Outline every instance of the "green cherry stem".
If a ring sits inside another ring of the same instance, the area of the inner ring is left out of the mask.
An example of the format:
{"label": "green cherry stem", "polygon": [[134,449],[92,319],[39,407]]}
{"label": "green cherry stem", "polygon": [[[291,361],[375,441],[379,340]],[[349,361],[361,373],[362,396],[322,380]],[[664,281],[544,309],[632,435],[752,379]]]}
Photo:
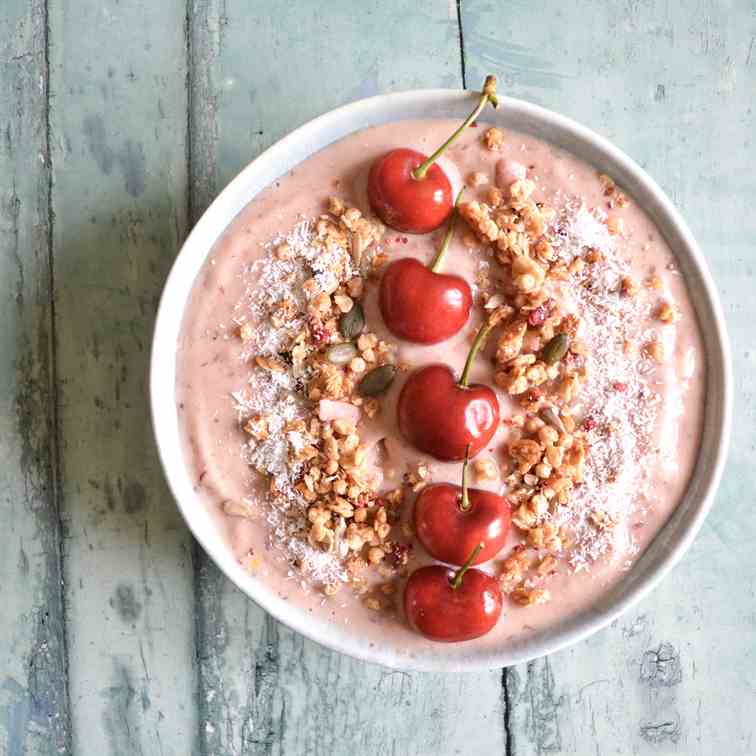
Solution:
{"label": "green cherry stem", "polygon": [[432,272],[437,273],[443,261],[454,233],[458,212],[459,203],[465,189],[464,185],[460,190],[456,198],[453,210],[444,238],[440,247],[430,266]]}
{"label": "green cherry stem", "polygon": [[496,320],[492,318],[482,324],[471,347],[466,360],[460,380],[458,385],[464,388],[468,386],[470,374],[473,365],[478,353],[490,332],[496,324]]}
{"label": "green cherry stem", "polygon": [[412,176],[417,180],[423,180],[428,170],[436,161],[457,139],[470,124],[475,121],[486,105],[490,102],[494,108],[498,108],[499,104],[496,92],[496,77],[492,75],[488,75],[485,80],[478,105],[458,129],[428,158],[412,172]]}
{"label": "green cherry stem", "polygon": [[466,447],[464,460],[462,470],[462,495],[460,505],[460,509],[465,512],[469,510],[471,506],[471,503],[469,499],[468,486],[468,473],[469,457],[472,444],[468,443]]}
{"label": "green cherry stem", "polygon": [[452,590],[456,590],[461,585],[463,577],[483,548],[484,544],[483,543],[479,543],[465,562],[449,581]]}

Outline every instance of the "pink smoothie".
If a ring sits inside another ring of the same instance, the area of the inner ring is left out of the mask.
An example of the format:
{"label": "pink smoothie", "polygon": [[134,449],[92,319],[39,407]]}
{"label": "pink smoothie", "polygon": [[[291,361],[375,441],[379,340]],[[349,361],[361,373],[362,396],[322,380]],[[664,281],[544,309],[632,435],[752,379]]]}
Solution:
{"label": "pink smoothie", "polygon": [[[178,350],[178,411],[183,432],[186,462],[196,480],[199,499],[216,515],[215,522],[239,560],[255,553],[255,576],[272,590],[313,612],[329,612],[334,620],[375,636],[376,626],[409,649],[428,644],[406,627],[401,611],[374,613],[345,590],[327,599],[269,550],[266,523],[259,518],[228,516],[220,509],[223,501],[250,499],[262,495],[258,478],[239,453],[245,440],[231,396],[248,380],[249,364],[240,358],[242,346],[233,333],[238,304],[246,295],[249,281],[241,272],[262,254],[265,243],[290,230],[304,217],[317,217],[332,193],[369,214],[365,176],[373,159],[394,147],[412,147],[427,154],[458,125],[441,119],[388,124],[351,135],[305,161],[254,199],[218,240],[196,282],[184,318]],[[681,320],[672,326],[655,321],[651,312],[637,328],[646,335],[656,334],[665,346],[666,360],[644,374],[653,404],[641,436],[632,436],[617,404],[619,439],[613,448],[597,446],[602,465],[614,465],[612,489],[602,492],[618,521],[610,545],[585,543],[578,555],[547,583],[553,597],[549,603],[523,608],[508,603],[495,631],[475,643],[487,648],[559,622],[588,607],[622,577],[667,520],[685,491],[697,455],[703,407],[704,357],[695,313],[671,252],[648,217],[633,201],[625,207],[606,210],[624,221],[625,233],[615,252],[639,282],[656,274],[662,287],[657,293],[677,310]],[[559,207],[571,196],[581,198],[588,208],[607,208],[607,197],[594,169],[573,156],[535,138],[508,132],[500,153],[481,147],[482,126],[469,130],[441,161],[455,188],[473,171],[483,172],[493,184],[498,160],[510,157],[527,168],[528,177],[537,182],[537,197]],[[378,418],[366,424],[362,434],[375,442],[386,439],[377,470],[387,489],[399,484],[404,473],[419,461],[429,462],[432,481],[459,482],[460,465],[434,462],[405,444],[395,425],[395,405],[404,377],[393,384]],[[398,360],[413,367],[440,361],[460,372],[482,310],[478,306],[466,328],[448,341],[431,347],[399,343]],[[383,244],[392,257],[411,256],[427,263],[433,256],[444,230],[423,237],[398,234],[389,229]],[[481,264],[493,264],[480,247],[471,252],[458,232],[452,242],[444,267],[474,282]],[[601,334],[603,367],[620,386],[634,361],[623,354],[620,341],[607,340],[607,332]],[[364,302],[369,329],[387,340],[396,341],[385,329],[377,306],[376,287],[371,285]],[[484,455],[498,460],[511,428],[503,423]],[[492,385],[493,369],[489,360],[479,359],[471,379]],[[521,411],[508,395],[497,389],[503,419]],[[582,303],[567,286],[559,294],[566,306],[581,312]],[[600,301],[594,312],[596,329],[613,327],[602,315]],[[507,487],[499,479],[475,485],[503,493]],[[413,564],[431,561],[416,543]],[[633,460],[643,459],[642,476]],[[496,571],[495,562],[483,567]],[[404,506],[411,512],[411,497]]]}

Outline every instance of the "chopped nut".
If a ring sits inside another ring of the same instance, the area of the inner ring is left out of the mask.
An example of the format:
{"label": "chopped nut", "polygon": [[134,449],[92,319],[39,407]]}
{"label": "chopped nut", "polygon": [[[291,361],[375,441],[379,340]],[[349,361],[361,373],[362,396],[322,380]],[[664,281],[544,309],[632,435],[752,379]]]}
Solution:
{"label": "chopped nut", "polygon": [[622,217],[614,216],[609,216],[606,220],[606,225],[609,232],[612,236],[622,235],[624,232],[624,220]]}
{"label": "chopped nut", "polygon": [[488,480],[494,480],[498,478],[498,467],[494,460],[490,458],[479,458],[474,461],[473,465],[475,472],[477,481],[481,482]]}
{"label": "chopped nut", "polygon": [[544,576],[549,575],[555,571],[557,564],[557,559],[550,555],[546,555],[541,561],[536,569],[537,575]]}
{"label": "chopped nut", "polygon": [[307,297],[311,298],[317,294],[320,290],[319,284],[313,277],[304,281],[302,285],[302,288],[305,293]]}
{"label": "chopped nut", "polygon": [[328,212],[335,216],[339,217],[344,214],[345,210],[345,206],[343,202],[340,198],[334,196],[328,197]]}
{"label": "chopped nut", "polygon": [[504,201],[503,193],[501,189],[495,186],[491,186],[488,190],[486,197],[486,201],[490,206],[495,208],[500,206]]}
{"label": "chopped nut", "polygon": [[337,419],[332,422],[332,427],[334,432],[342,436],[347,436],[354,433],[356,429],[354,423],[343,419]]}
{"label": "chopped nut", "polygon": [[281,261],[290,259],[293,257],[293,253],[289,245],[285,241],[275,247],[275,257]]}
{"label": "chopped nut", "polygon": [[537,477],[544,480],[549,478],[553,469],[547,464],[545,463],[540,463],[535,466],[535,473]]}
{"label": "chopped nut", "polygon": [[254,336],[254,331],[253,326],[249,323],[245,323],[240,325],[238,329],[238,335],[242,342],[248,342],[252,340]]}
{"label": "chopped nut", "polygon": [[515,258],[512,264],[512,268],[513,282],[519,291],[526,293],[530,293],[541,287],[545,279],[546,272],[544,268],[531,258],[522,255]]}
{"label": "chopped nut", "polygon": [[613,528],[616,524],[616,520],[607,513],[599,510],[595,510],[588,516],[591,522],[598,530],[605,530]]}
{"label": "chopped nut", "polygon": [[524,589],[517,589],[510,594],[513,601],[523,606],[528,606],[546,603],[551,599],[551,594],[549,590],[545,589]]}
{"label": "chopped nut", "polygon": [[362,278],[358,276],[351,278],[347,283],[347,290],[349,294],[352,298],[357,299],[361,297],[364,289],[364,283]]}
{"label": "chopped nut", "polygon": [[269,437],[268,425],[267,420],[263,415],[257,414],[247,419],[242,429],[247,433],[259,441],[263,441]]}
{"label": "chopped nut", "polygon": [[637,294],[638,290],[638,285],[632,278],[628,276],[624,276],[621,280],[621,292],[623,296],[633,297]]}
{"label": "chopped nut", "polygon": [[523,320],[519,320],[505,326],[500,335],[497,345],[496,359],[499,364],[505,364],[515,358],[521,351],[525,334],[527,330],[527,321]]}
{"label": "chopped nut", "polygon": [[461,203],[459,207],[459,213],[476,233],[481,240],[488,243],[496,241],[499,235],[499,229],[497,225],[490,216],[490,209],[488,205],[474,201],[467,203]]}
{"label": "chopped nut", "polygon": [[476,188],[487,183],[488,183],[489,179],[484,173],[480,172],[474,172],[467,176],[466,181],[467,185],[473,188]]}
{"label": "chopped nut", "polygon": [[600,174],[598,178],[601,184],[604,189],[604,193],[607,197],[613,194],[616,186],[614,180],[606,174]]}
{"label": "chopped nut", "polygon": [[662,343],[657,339],[653,339],[645,344],[643,350],[646,356],[658,363],[664,362],[665,357],[664,348]]}
{"label": "chopped nut", "polygon": [[343,584],[338,582],[325,584],[322,589],[325,596],[332,596],[339,592]]}
{"label": "chopped nut", "polygon": [[522,474],[527,473],[534,465],[538,463],[541,457],[542,451],[540,444],[536,441],[525,439],[520,439],[512,442],[509,446],[509,452],[512,457],[518,464],[518,471]]}
{"label": "chopped nut", "polygon": [[274,372],[286,372],[286,366],[281,362],[275,358],[264,356],[255,356],[255,363],[261,368]]}
{"label": "chopped nut", "polygon": [[656,313],[657,319],[667,324],[671,324],[677,322],[679,319],[679,313],[671,306],[669,302],[662,300],[659,304]]}
{"label": "chopped nut", "polygon": [[529,569],[531,560],[526,549],[517,546],[510,556],[504,561],[503,570],[499,578],[502,591],[509,594],[522,580]]}
{"label": "chopped nut", "polygon": [[663,289],[663,282],[661,278],[656,274],[651,274],[646,278],[645,282],[645,286],[652,289],[659,290]]}
{"label": "chopped nut", "polygon": [[366,367],[366,363],[364,359],[360,357],[355,357],[350,361],[349,366],[350,371],[354,373],[361,373],[365,371]]}
{"label": "chopped nut", "polygon": [[334,302],[341,313],[345,313],[349,312],[352,308],[354,303],[352,299],[345,295],[335,295],[334,298]]}
{"label": "chopped nut", "polygon": [[550,445],[556,444],[559,439],[559,432],[553,427],[549,425],[545,425],[538,430],[538,438],[543,444]]}
{"label": "chopped nut", "polygon": [[492,127],[487,129],[483,136],[484,143],[487,149],[493,151],[499,151],[504,143],[504,135],[502,131],[496,127]]}
{"label": "chopped nut", "polygon": [[603,255],[599,249],[591,247],[586,252],[584,256],[585,261],[589,264],[595,264],[601,262],[603,259]]}

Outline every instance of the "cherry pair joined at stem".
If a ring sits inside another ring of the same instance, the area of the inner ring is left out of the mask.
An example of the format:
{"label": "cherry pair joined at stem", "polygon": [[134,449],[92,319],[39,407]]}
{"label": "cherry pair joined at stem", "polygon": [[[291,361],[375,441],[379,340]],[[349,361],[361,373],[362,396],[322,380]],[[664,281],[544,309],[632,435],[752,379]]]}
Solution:
{"label": "cherry pair joined at stem", "polygon": [[478,105],[466,120],[429,159],[414,150],[401,149],[392,151],[375,162],[370,171],[368,193],[372,208],[386,224],[398,230],[419,233],[431,232],[450,217],[449,225],[440,249],[429,268],[413,258],[404,258],[390,264],[383,275],[379,297],[380,308],[386,325],[395,336],[415,343],[430,344],[441,342],[456,334],[466,324],[472,305],[472,293],[466,281],[459,276],[439,273],[441,265],[454,232],[456,209],[462,194],[461,189],[453,206],[451,183],[435,161],[476,118],[489,101],[498,107],[495,76],[488,76]]}

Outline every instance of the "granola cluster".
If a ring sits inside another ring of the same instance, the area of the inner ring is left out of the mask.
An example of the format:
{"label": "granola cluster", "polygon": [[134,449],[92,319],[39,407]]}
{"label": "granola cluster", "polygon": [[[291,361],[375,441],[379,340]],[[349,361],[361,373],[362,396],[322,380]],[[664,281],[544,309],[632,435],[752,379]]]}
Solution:
{"label": "granola cluster", "polygon": [[[288,476],[273,475],[261,465],[257,471],[267,476],[271,503],[295,499],[298,513],[303,511],[301,538],[314,550],[332,555],[344,564],[346,579],[359,593],[366,593],[368,584],[360,574],[369,566],[376,567],[385,578],[394,575],[406,562],[409,548],[391,537],[404,497],[403,489],[379,494],[378,482],[368,463],[369,448],[361,439],[358,426],[363,415],[372,419],[380,410],[380,397],[362,395],[359,384],[370,372],[395,362],[395,347],[366,329],[361,304],[366,280],[384,261],[379,244],[384,232],[383,225],[333,197],[328,200],[328,212],[317,219],[311,244],[317,257],[332,260],[329,267],[305,279],[301,286],[304,298],[286,294],[270,308],[269,319],[274,329],[295,321],[303,324],[279,355],[257,354],[253,359],[257,368],[290,383],[301,400],[302,410],[276,431],[288,441]],[[261,411],[242,418],[242,427],[252,443],[265,443],[270,437],[271,418]],[[253,516],[249,502],[227,502],[226,512],[239,516]],[[275,260],[291,260],[296,253],[285,240],[273,248]],[[321,586],[327,596],[336,593],[345,580],[333,580]],[[255,328],[244,322],[237,331],[243,341],[251,340]],[[371,595],[365,601],[381,605],[381,598]],[[294,568],[307,568],[303,563],[294,563]]]}
{"label": "granola cluster", "polygon": [[[571,260],[563,259],[553,241],[554,210],[533,199],[535,183],[525,178],[515,180],[508,188],[490,187],[484,199],[463,203],[459,210],[478,242],[489,247],[507,275],[501,281],[493,281],[488,266],[479,273],[478,282],[483,307],[509,311],[499,332],[494,361],[494,383],[518,402],[525,413],[514,417],[511,439],[504,452],[504,464],[508,469],[508,497],[513,508],[513,522],[524,540],[502,564],[501,586],[515,603],[525,606],[549,601],[550,592],[542,586],[557,570],[558,558],[571,546],[571,534],[563,524],[562,510],[570,507],[572,492],[583,483],[586,458],[590,451],[589,431],[578,427],[570,410],[587,378],[588,345],[580,338],[581,318],[564,310],[552,293],[556,284],[576,276],[583,285],[590,285],[590,269],[603,261],[601,251],[588,247]],[[600,177],[611,206],[624,207],[628,200],[607,176]],[[500,149],[504,136],[494,128],[485,133],[483,142],[490,151]],[[655,339],[643,345],[644,356],[660,362],[664,355],[659,341]],[[675,313],[665,301],[660,301],[655,316],[664,323],[674,322]],[[594,512],[590,520],[598,530],[615,525],[605,513]],[[621,219],[609,217],[605,221],[609,235],[623,234]],[[636,296],[639,287],[630,279],[622,280],[622,296]]]}

